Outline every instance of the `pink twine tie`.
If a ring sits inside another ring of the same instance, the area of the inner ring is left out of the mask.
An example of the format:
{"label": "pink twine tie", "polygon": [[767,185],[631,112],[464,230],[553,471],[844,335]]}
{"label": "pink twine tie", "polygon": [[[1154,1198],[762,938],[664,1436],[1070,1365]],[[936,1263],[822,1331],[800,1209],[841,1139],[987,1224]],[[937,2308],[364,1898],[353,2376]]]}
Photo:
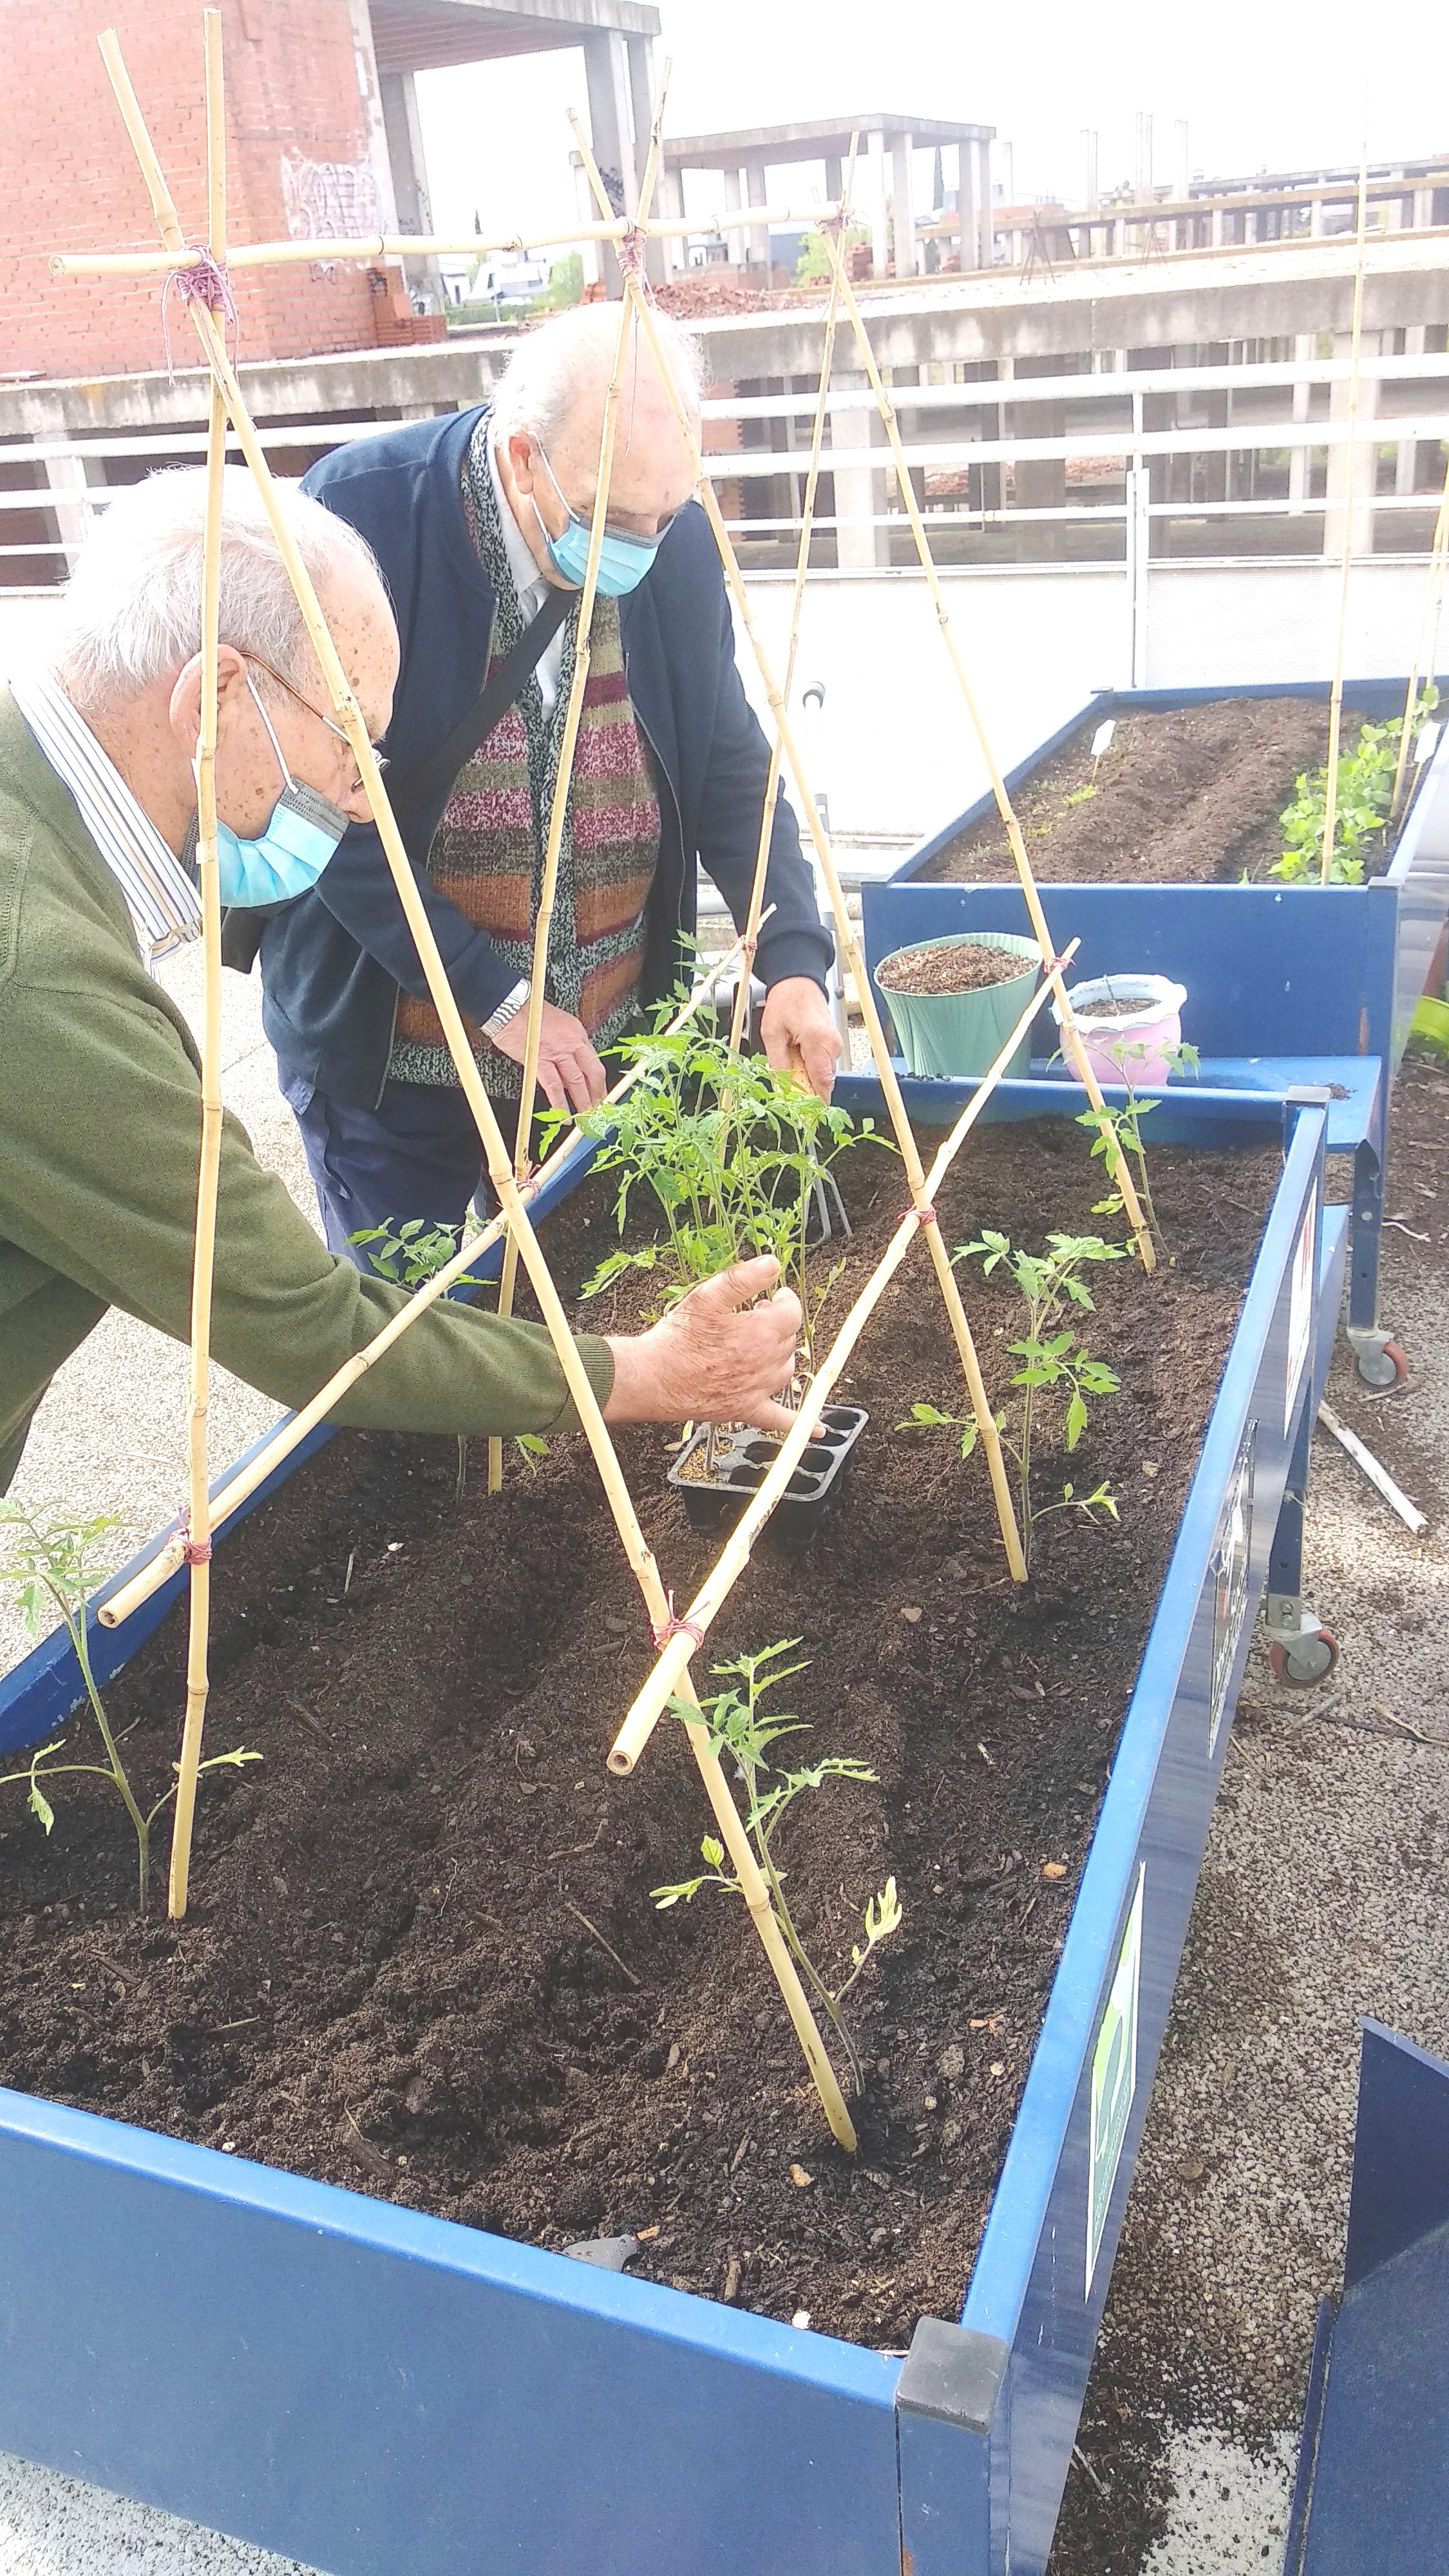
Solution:
{"label": "pink twine tie", "polygon": [[227,275],[203,244],[190,249],[187,266],[179,266],[168,274],[162,287],[161,308],[168,379],[174,381],[174,369],[170,352],[168,306],[172,289],[178,290],[184,304],[199,301],[239,334],[239,316]]}

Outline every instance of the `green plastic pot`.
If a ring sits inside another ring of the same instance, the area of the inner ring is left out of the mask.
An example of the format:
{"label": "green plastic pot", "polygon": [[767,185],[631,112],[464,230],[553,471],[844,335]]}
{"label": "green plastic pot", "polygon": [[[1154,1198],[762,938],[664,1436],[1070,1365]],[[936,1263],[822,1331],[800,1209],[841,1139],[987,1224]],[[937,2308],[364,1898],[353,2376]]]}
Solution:
{"label": "green plastic pot", "polygon": [[1435,1054],[1449,1062],[1449,1002],[1425,995],[1417,1004],[1412,1024],[1413,1033],[1427,1044]]}
{"label": "green plastic pot", "polygon": [[[988,1071],[1035,988],[1040,960],[1036,942],[1017,935],[974,932],[927,941],[914,940],[879,961],[872,978],[888,1010],[906,1066],[912,1074],[930,1078],[979,1078]],[[946,994],[910,994],[891,989],[886,979],[895,958],[918,950],[961,945],[963,938],[971,944],[1022,958],[1022,972],[988,987]],[[1030,1067],[1030,1030],[1024,1032],[1005,1069],[1006,1078],[1024,1078]]]}

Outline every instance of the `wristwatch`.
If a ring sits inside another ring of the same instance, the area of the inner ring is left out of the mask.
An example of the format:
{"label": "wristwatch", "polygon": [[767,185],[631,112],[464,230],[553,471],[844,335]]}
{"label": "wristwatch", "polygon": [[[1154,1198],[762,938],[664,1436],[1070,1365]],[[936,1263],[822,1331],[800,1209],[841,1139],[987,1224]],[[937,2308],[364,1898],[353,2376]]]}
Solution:
{"label": "wristwatch", "polygon": [[502,1030],[527,1006],[531,987],[527,978],[517,982],[492,1013],[482,1024],[483,1032],[495,1040]]}

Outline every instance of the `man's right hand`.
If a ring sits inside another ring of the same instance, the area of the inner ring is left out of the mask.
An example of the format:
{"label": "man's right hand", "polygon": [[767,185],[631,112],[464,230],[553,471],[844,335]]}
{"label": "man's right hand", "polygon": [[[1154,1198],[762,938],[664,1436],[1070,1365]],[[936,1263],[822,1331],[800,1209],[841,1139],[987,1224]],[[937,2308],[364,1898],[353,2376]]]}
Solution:
{"label": "man's right hand", "polygon": [[[608,1086],[605,1071],[581,1020],[545,1001],[541,1017],[538,1082],[550,1107],[581,1112],[603,1101]],[[525,1052],[528,1012],[525,1004],[491,1040],[499,1051],[521,1066]]]}
{"label": "man's right hand", "polygon": [[801,1323],[800,1300],[789,1290],[776,1288],[780,1267],[773,1256],[765,1255],[739,1263],[690,1292],[647,1332],[635,1337],[608,1337],[616,1374],[604,1412],[605,1421],[743,1422],[770,1432],[788,1432],[796,1418],[776,1400],[791,1375]]}

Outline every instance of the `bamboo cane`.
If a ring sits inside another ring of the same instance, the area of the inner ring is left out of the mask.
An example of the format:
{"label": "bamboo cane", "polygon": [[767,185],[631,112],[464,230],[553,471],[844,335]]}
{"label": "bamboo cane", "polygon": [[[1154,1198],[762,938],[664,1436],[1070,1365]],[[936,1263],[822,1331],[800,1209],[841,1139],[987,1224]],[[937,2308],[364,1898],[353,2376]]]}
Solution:
{"label": "bamboo cane", "polygon": [[[496,251],[526,252],[587,244],[616,245],[637,230],[649,239],[678,239],[701,234],[739,234],[765,226],[818,221],[821,207],[749,207],[681,218],[662,217],[635,226],[626,218],[573,226],[558,232],[484,238],[474,235],[377,235],[262,242],[236,246],[229,259],[232,270],[296,264],[353,263],[438,256],[483,256]],[[134,250],[115,252],[53,253],[48,262],[50,276],[60,281],[104,277],[140,278],[165,274],[173,263],[166,251]]]}
{"label": "bamboo cane", "polygon": [[[780,1499],[816,1429],[823,1408],[887,1286],[907,1256],[921,1228],[916,1208],[907,1210],[883,1256],[851,1308],[822,1363],[805,1390],[796,1421],[678,1627],[678,1633],[667,1640],[618,1733],[608,1757],[609,1768],[619,1776],[630,1774],[671,1696],[678,1690],[687,1666],[750,1559],[754,1541]],[[1052,989],[1044,980],[1020,1015],[1010,1035],[934,1159],[926,1183],[932,1194],[938,1189],[1010,1061],[1014,1049]],[[1061,964],[1070,962],[1078,942],[1062,953]]]}
{"label": "bamboo cane", "polygon": [[[827,228],[821,227],[822,238],[850,320],[892,454],[900,495],[946,648],[980,752],[987,769],[1044,967],[1052,954],[1051,937],[1017,818],[951,626],[947,604],[904,454],[894,407],[883,381],[837,242]],[[1063,1046],[1101,1124],[1111,1174],[1120,1195],[1144,1270],[1154,1269],[1156,1257],[1150,1231],[1122,1149],[1109,1123],[1101,1088],[1081,1040],[1067,991],[1058,971],[1054,989]]]}
{"label": "bamboo cane", "polygon": [[[276,1426],[273,1432],[209,1497],[207,1519],[210,1536],[275,1472],[356,1383],[369,1372],[422,1313],[446,1293],[508,1230],[500,1215],[425,1280],[366,1345],[343,1364],[308,1403]],[[94,1612],[102,1625],[112,1629],[123,1624],[185,1561],[179,1532],[158,1549],[128,1585],[111,1594]],[[520,1196],[531,1203],[588,1141],[575,1129],[520,1188]],[[711,967],[668,1025],[667,1035],[681,1030],[711,992],[717,974],[728,971],[741,950],[738,940],[719,967]],[[606,1095],[605,1108],[621,1099],[641,1077],[642,1066],[632,1065]]]}
{"label": "bamboo cane", "polygon": [[[758,633],[732,544],[707,476],[693,424],[660,342],[651,311],[632,277],[626,280],[699,480],[699,497],[714,535],[729,589],[752,649],[829,894],[839,951],[853,978],[876,1069],[914,1204],[921,1209],[926,1239],[961,1360],[971,1406],[985,1455],[1007,1558],[1014,1580],[1025,1582],[1026,1569],[1003,1453],[957,1282],[925,1195],[923,1168],[834,860],[782,695]],[[575,139],[598,201],[608,203],[603,183],[576,115],[570,114]]]}
{"label": "bamboo cane", "polygon": [[[188,1442],[189,1614],[186,1701],[177,1774],[168,1886],[168,1914],[179,1920],[186,1912],[197,1780],[209,1686],[208,1655],[211,1544],[207,1528],[209,1353],[221,1136],[221,921],[216,838],[215,763],[218,717],[219,598],[226,413],[215,381],[210,387],[201,588],[201,693],[199,738],[194,762],[197,791],[197,863],[203,926],[203,1008],[200,1145],[192,1286]],[[226,259],[226,174],[221,12],[210,7],[203,12],[208,190],[208,245],[220,267]]]}
{"label": "bamboo cane", "polygon": [[1333,677],[1331,686],[1325,788],[1325,808],[1320,857],[1320,884],[1329,883],[1337,814],[1337,776],[1341,727],[1343,671],[1354,518],[1357,413],[1360,375],[1361,330],[1365,267],[1367,195],[1367,139],[1365,135],[1360,159],[1345,448],[1346,460],[1344,518]]}
{"label": "bamboo cane", "polygon": [[1446,563],[1449,558],[1449,466],[1447,468],[1431,541],[1429,579],[1414,658],[1409,674],[1389,814],[1390,822],[1396,821],[1401,811],[1411,743],[1411,726],[1421,678],[1434,679],[1437,654],[1437,604],[1442,601]]}
{"label": "bamboo cane", "polygon": [[[191,317],[258,490],[338,720],[345,732],[462,1089],[479,1128],[488,1175],[519,1249],[655,1633],[668,1633],[673,1613],[652,1552],[642,1531],[609,1433],[547,1263],[531,1225],[387,797],[370,739],[277,492],[215,319],[207,307],[191,299]],[[701,1720],[686,1729],[753,1922],[772,1967],[835,2137],[853,2152],[856,2134],[748,1840]],[[113,30],[101,37],[103,57],[167,247],[179,246],[181,228]]]}
{"label": "bamboo cane", "polygon": [[[527,1171],[549,953],[562,833],[566,816],[578,729],[591,658],[583,608],[592,613],[592,591],[586,576],[578,628],[572,680],[553,793],[531,960],[531,979],[514,1156],[515,1177],[521,1182]],[[504,1320],[513,1314],[519,1248],[511,1231],[506,1235],[496,1311]],[[499,1435],[488,1438],[486,1489],[490,1495],[500,1492],[503,1480],[503,1442]],[[596,521],[608,486],[606,478],[599,486],[595,509]],[[612,398],[607,418],[607,445],[612,451]],[[591,561],[596,572],[597,558],[591,541]]]}
{"label": "bamboo cane", "polygon": [[[619,397],[632,320],[630,304],[622,300],[613,363],[606,393],[588,549],[576,620],[576,653],[552,796],[531,956],[531,973],[514,1156],[515,1176],[521,1180],[527,1172],[561,844],[566,822],[577,739],[591,659],[591,630],[612,476]],[[652,114],[649,147],[638,200],[638,219],[648,217],[662,145],[661,121],[671,65],[664,61]],[[517,1274],[517,1246],[511,1234],[505,1244],[497,1311],[504,1318],[512,1314]],[[499,1493],[503,1480],[503,1443],[493,1436],[487,1446],[487,1491]]]}
{"label": "bamboo cane", "polygon": [[[799,627],[809,560],[839,306],[838,286],[832,281],[823,330],[821,367],[801,521],[782,694],[788,706],[798,649]],[[728,1044],[736,1054],[742,1045],[750,1001],[750,984],[764,894],[784,750],[777,732],[771,748],[760,831],[745,926],[745,959],[732,1010]],[[852,133],[849,160],[841,191],[842,220],[847,220],[852,191],[857,137]]]}

